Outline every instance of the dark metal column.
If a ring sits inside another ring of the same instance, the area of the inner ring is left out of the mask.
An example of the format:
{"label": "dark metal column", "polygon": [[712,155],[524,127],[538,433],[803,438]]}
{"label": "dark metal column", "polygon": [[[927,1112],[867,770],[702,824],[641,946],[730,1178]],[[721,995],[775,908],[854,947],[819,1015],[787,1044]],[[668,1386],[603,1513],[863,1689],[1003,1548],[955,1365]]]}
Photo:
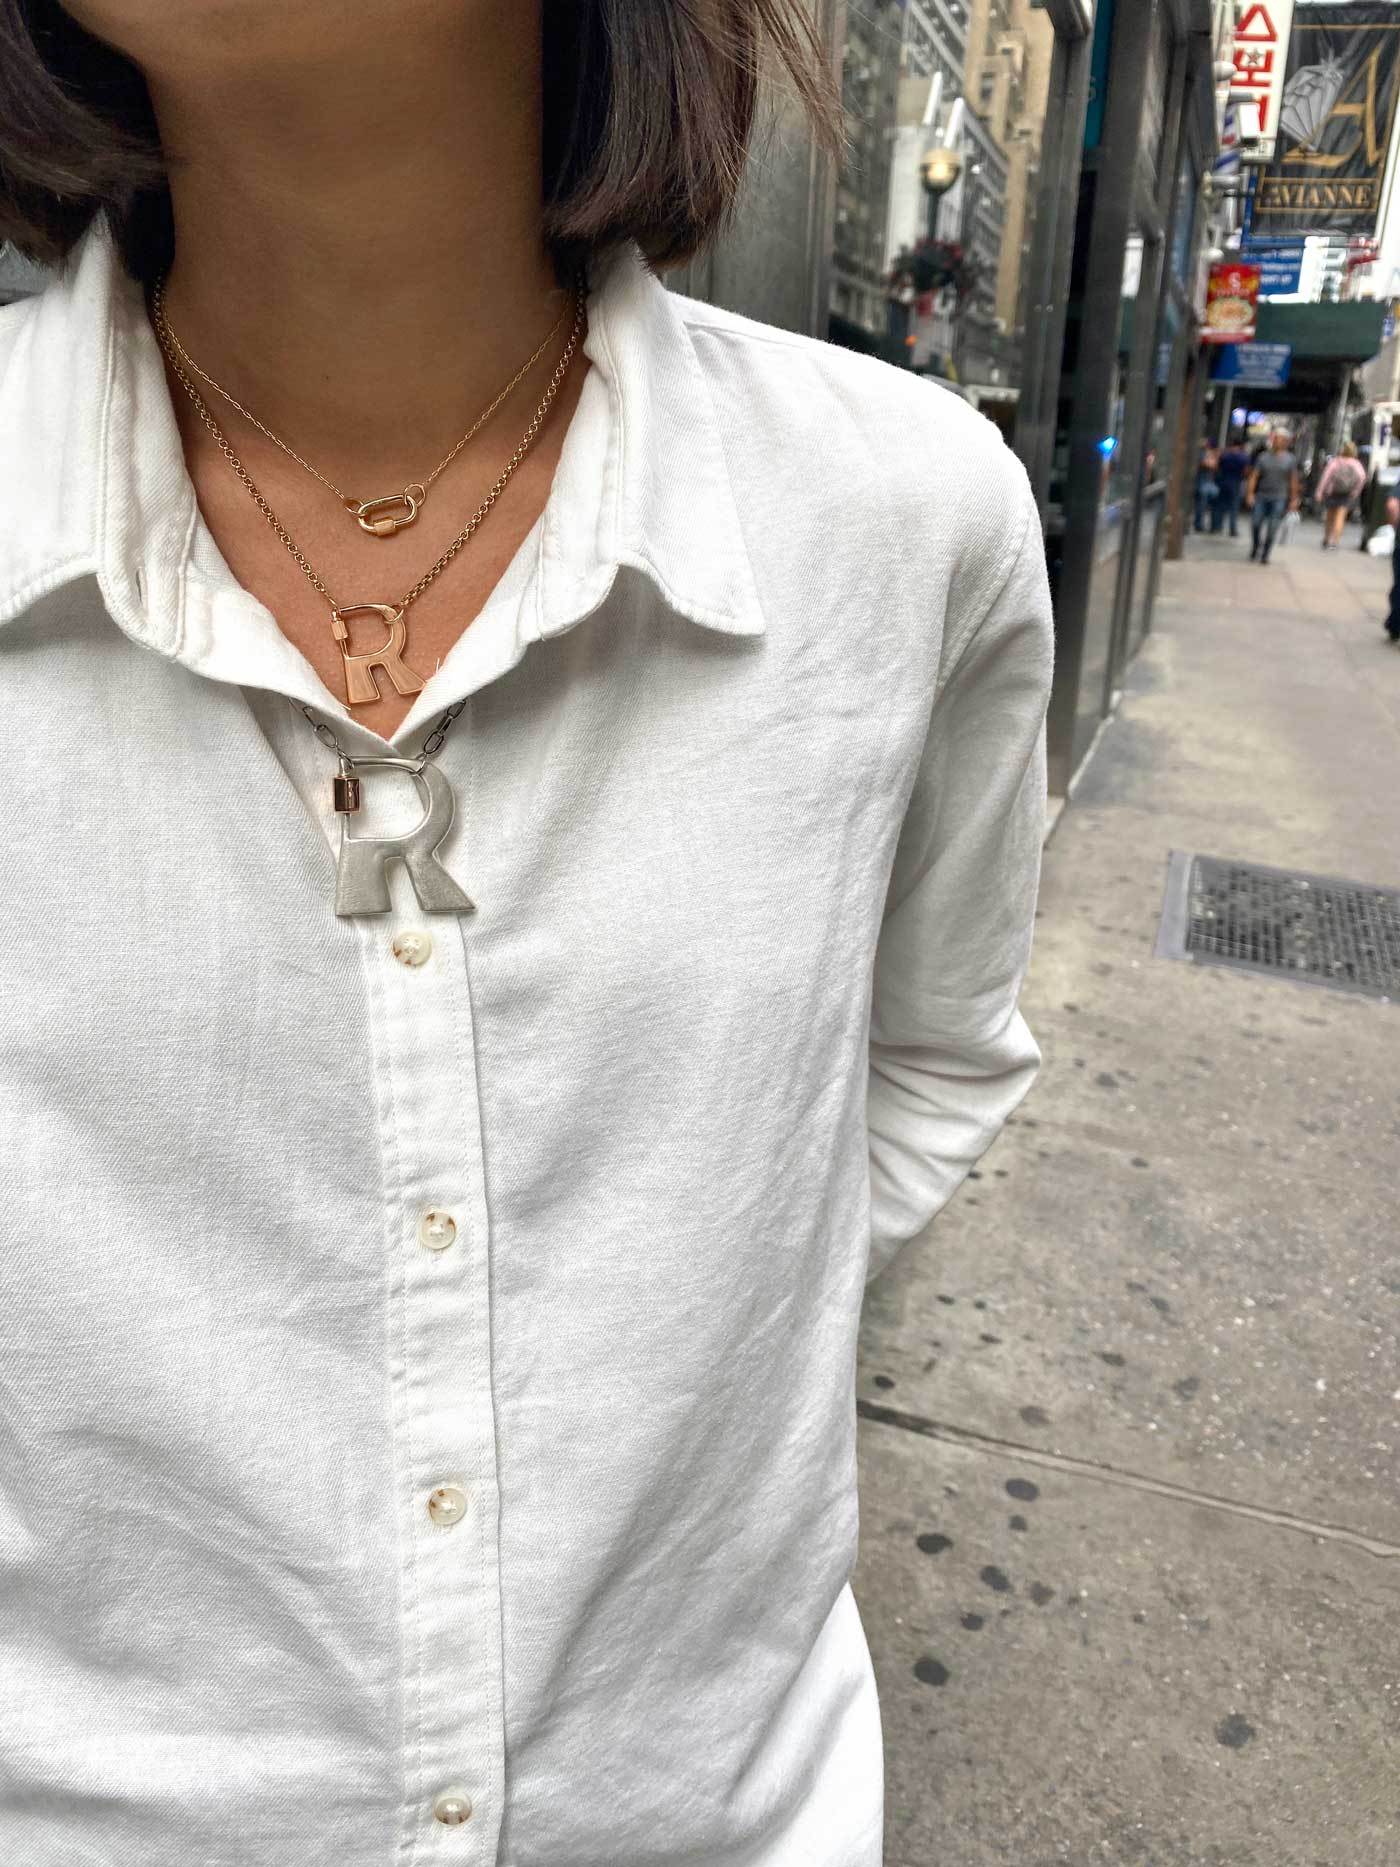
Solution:
{"label": "dark metal column", "polygon": [[1053,461],[1077,202],[1079,193],[1085,115],[1089,88],[1091,39],[1086,22],[1071,9],[1063,27],[1057,18],[1041,151],[1041,177],[1029,259],[1022,388],[1017,413],[1014,447],[1026,467],[1044,523]]}
{"label": "dark metal column", "polygon": [[1113,429],[1112,409],[1117,369],[1125,249],[1132,222],[1149,39],[1159,0],[1119,0],[1113,11],[1103,134],[1098,148],[1087,153],[1080,188],[1073,275],[1078,285],[1067,326],[1064,368],[1072,387],[1066,438],[1068,459],[1062,504],[1063,527],[1056,582],[1056,671],[1048,717],[1051,790],[1062,795],[1092,741],[1100,719],[1123,533],[1129,513],[1121,500],[1105,500],[1108,466],[1099,443]]}
{"label": "dark metal column", "polygon": [[[1173,284],[1169,262],[1180,213],[1195,213],[1195,191],[1183,202],[1179,185],[1182,147],[1186,137],[1185,104],[1195,51],[1190,37],[1180,36],[1173,44],[1165,105],[1165,129],[1160,149],[1154,198],[1139,200],[1138,219],[1155,233],[1145,241],[1130,373],[1133,386],[1122,450],[1133,471],[1132,510],[1125,536],[1122,568],[1103,698],[1104,713],[1110,711],[1127,662],[1148,627],[1166,501],[1166,482],[1172,449],[1169,443],[1166,458],[1147,462],[1147,439],[1154,417],[1160,345]],[[1168,368],[1168,386],[1180,391],[1185,318],[1181,319]]]}

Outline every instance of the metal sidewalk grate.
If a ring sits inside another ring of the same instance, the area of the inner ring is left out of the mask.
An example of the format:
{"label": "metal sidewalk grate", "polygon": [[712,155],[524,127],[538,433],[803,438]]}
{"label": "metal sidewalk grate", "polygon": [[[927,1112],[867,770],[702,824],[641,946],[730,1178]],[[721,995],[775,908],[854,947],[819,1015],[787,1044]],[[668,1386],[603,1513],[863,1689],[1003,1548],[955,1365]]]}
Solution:
{"label": "metal sidewalk grate", "polygon": [[1400,890],[1181,852],[1173,852],[1156,952],[1160,956],[1240,969],[1384,999],[1400,998]]}

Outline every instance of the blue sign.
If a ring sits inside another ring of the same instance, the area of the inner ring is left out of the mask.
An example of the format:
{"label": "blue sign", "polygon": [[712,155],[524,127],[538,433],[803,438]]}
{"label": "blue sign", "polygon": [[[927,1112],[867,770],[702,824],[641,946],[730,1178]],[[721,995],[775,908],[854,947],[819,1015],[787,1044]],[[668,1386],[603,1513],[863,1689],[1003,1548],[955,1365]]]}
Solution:
{"label": "blue sign", "polygon": [[1304,245],[1301,240],[1289,242],[1260,242],[1247,240],[1242,243],[1240,257],[1242,262],[1256,264],[1261,268],[1260,296],[1293,294],[1299,291]]}
{"label": "blue sign", "polygon": [[1213,380],[1255,387],[1281,388],[1287,385],[1291,368],[1292,346],[1285,343],[1249,342],[1218,346],[1214,355],[1211,375]]}
{"label": "blue sign", "polygon": [[1258,262],[1260,267],[1260,296],[1296,294],[1300,288],[1302,261],[1302,254],[1300,250],[1290,255],[1261,256]]}

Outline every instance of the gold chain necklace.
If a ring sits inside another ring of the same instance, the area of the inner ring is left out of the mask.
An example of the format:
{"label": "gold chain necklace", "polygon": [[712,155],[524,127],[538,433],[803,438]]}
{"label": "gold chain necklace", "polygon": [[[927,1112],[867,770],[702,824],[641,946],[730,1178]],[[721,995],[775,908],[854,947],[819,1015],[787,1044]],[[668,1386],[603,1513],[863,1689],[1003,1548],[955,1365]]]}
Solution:
{"label": "gold chain necklace", "polygon": [[156,283],[152,299],[154,325],[166,355],[202,381],[273,444],[331,492],[369,536],[390,537],[415,521],[432,485],[531,370],[557,336],[568,315],[568,303],[539,346],[423,482],[410,482],[402,492],[361,501],[347,494],[269,428],[194,360],[171,326],[164,304],[164,275]]}
{"label": "gold chain necklace", "polygon": [[[521,441],[471,518],[432,565],[394,605],[364,602],[339,605],[253,480],[167,340],[168,329],[158,317],[154,327],[163,352],[205,427],[282,544],[330,608],[332,633],[341,651],[345,674],[348,706],[372,703],[381,697],[374,670],[382,670],[402,697],[420,692],[424,683],[403,659],[407,638],[406,611],[455,558],[487,516],[532,445],[563,382],[586,329],[586,296],[580,281],[573,289],[574,316],[569,338]],[[367,653],[351,653],[348,617],[376,613],[388,627],[388,640],[379,648]]]}

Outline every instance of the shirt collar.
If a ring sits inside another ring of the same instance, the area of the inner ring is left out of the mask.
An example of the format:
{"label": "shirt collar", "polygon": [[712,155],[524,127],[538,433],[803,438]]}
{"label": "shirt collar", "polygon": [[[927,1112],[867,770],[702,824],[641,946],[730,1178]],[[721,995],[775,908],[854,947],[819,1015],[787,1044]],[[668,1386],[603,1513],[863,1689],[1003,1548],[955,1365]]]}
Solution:
{"label": "shirt collar", "polygon": [[[85,237],[63,274],[18,313],[17,338],[0,360],[0,624],[21,613],[40,597],[76,578],[95,575],[111,617],[131,637],[166,655],[182,652],[191,562],[209,557],[159,355],[138,287],[125,275],[106,228],[99,223]],[[531,636],[561,633],[598,607],[623,565],[645,573],[674,612],[708,628],[741,635],[763,633],[764,623],[713,402],[682,308],[632,247],[604,262],[590,290],[587,353],[607,394],[589,397],[590,420],[606,420],[607,437],[571,433],[541,526]],[[577,467],[586,456],[593,469],[586,488]]]}
{"label": "shirt collar", "polygon": [[[762,634],[765,626],[712,395],[679,301],[655,276],[634,247],[617,251],[605,265],[589,297],[590,328],[585,350],[608,393],[609,435],[595,545],[571,553],[575,573],[588,577],[627,565],[648,575],[673,611],[705,626],[732,634]],[[547,527],[566,515],[545,510]]]}

